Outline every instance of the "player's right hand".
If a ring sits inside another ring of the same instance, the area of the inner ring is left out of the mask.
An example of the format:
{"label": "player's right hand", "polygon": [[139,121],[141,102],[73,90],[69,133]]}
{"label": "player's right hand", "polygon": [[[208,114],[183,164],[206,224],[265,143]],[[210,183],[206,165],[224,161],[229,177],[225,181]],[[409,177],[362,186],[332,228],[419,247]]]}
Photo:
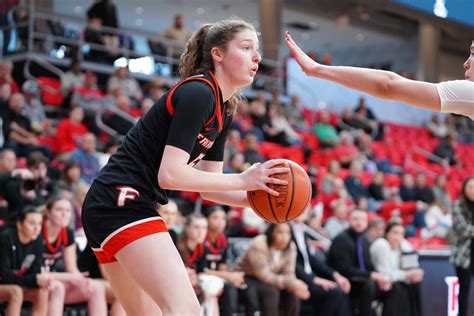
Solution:
{"label": "player's right hand", "polygon": [[255,163],[241,174],[243,178],[244,188],[247,191],[263,190],[275,196],[279,196],[279,193],[268,186],[270,184],[286,185],[289,183],[287,181],[271,177],[269,176],[276,174],[287,173],[291,170],[287,167],[272,168],[273,166],[281,164],[285,164],[286,166],[286,161],[283,159],[273,159],[267,161],[263,163]]}

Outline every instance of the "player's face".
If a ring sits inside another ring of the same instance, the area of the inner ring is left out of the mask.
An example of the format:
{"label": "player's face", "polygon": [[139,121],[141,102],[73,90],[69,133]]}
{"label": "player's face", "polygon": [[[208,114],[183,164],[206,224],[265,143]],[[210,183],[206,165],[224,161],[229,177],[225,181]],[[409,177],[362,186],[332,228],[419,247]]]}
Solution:
{"label": "player's face", "polygon": [[470,48],[470,53],[469,57],[464,64],[465,74],[465,79],[467,80],[474,81],[474,40]]}
{"label": "player's face", "polygon": [[237,87],[249,86],[253,81],[258,68],[258,64],[261,60],[261,57],[259,53],[259,44],[256,32],[249,29],[245,29],[235,35],[234,39],[229,42],[227,46],[227,50],[223,53],[223,57],[220,65],[232,84]]}
{"label": "player's face", "polygon": [[63,227],[68,225],[71,218],[72,212],[72,207],[71,203],[67,200],[63,199],[64,200],[59,200],[54,203],[52,207],[49,211],[48,218],[50,221],[54,226]]}
{"label": "player's face", "polygon": [[28,213],[25,218],[23,222],[18,222],[17,224],[18,233],[30,242],[37,239],[41,231],[42,217],[43,216],[39,213]]}
{"label": "player's face", "polygon": [[284,223],[285,224],[278,224],[275,228],[273,232],[273,242],[272,247],[279,250],[284,249],[287,247],[291,240],[291,233],[290,228],[288,224]]}
{"label": "player's face", "polygon": [[223,233],[226,226],[226,215],[225,211],[221,210],[216,210],[209,215],[208,220],[208,230],[217,233]]}

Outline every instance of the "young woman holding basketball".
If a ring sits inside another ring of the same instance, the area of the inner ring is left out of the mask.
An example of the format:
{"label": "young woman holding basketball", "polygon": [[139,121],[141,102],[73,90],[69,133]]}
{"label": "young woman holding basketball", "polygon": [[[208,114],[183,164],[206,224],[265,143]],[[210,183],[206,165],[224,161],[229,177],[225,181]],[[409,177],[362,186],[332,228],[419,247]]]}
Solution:
{"label": "young woman holding basketball", "polygon": [[393,72],[363,68],[322,65],[314,61],[305,54],[293,40],[288,32],[286,32],[285,40],[293,56],[306,74],[310,76],[332,81],[350,88],[364,92],[380,98],[394,100],[407,103],[415,106],[439,112],[453,113],[467,116],[474,120],[474,40],[471,44],[469,57],[464,64],[465,74],[465,80],[446,81],[437,84],[407,79]]}
{"label": "young woman holding basketball", "polygon": [[[180,73],[181,81],[160,99],[126,136],[121,146],[95,180],[85,200],[83,208],[83,224],[88,241],[100,261],[116,295],[129,315],[199,315],[199,305],[188,278],[182,261],[166,230],[166,226],[155,210],[155,203],[167,204],[167,190],[181,190],[201,192],[204,198],[220,203],[241,206],[249,206],[245,191],[261,189],[275,195],[279,194],[267,186],[268,183],[287,185],[286,181],[269,177],[274,174],[288,172],[288,168],[270,168],[284,161],[277,159],[254,165],[241,174],[222,174],[224,143],[237,102],[235,95],[239,89],[252,83],[261,59],[258,50],[258,38],[253,26],[241,20],[227,20],[202,26],[188,42],[186,51],[181,58]],[[192,167],[199,162],[199,170]]]}

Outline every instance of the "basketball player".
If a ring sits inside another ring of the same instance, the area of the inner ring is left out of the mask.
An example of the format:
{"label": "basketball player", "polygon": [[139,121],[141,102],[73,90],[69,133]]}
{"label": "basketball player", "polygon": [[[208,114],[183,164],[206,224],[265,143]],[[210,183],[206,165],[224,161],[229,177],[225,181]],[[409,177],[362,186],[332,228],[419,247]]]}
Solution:
{"label": "basketball player", "polygon": [[305,54],[293,40],[287,31],[285,37],[286,43],[295,59],[307,75],[332,81],[350,88],[364,92],[380,98],[394,100],[407,103],[415,106],[439,112],[453,113],[467,116],[474,120],[474,40],[470,48],[470,55],[464,64],[465,74],[465,80],[446,81],[437,84],[407,79],[397,74],[387,71],[353,67],[331,66],[323,65],[314,61]]}
{"label": "basketball player", "polygon": [[[245,191],[260,189],[274,195],[279,195],[266,184],[287,185],[286,181],[270,178],[273,174],[289,172],[288,168],[270,168],[284,161],[277,159],[254,165],[241,174],[222,174],[224,145],[230,123],[238,101],[236,95],[240,88],[251,84],[257,71],[260,60],[258,38],[253,26],[241,20],[226,20],[202,26],[187,43],[187,51],[181,56],[180,73],[181,81],[160,99],[126,136],[121,146],[95,180],[84,202],[82,219],[88,241],[104,270],[115,294],[129,315],[199,315],[199,305],[190,283],[183,263],[169,235],[162,219],[156,214],[155,203],[167,204],[167,190],[182,190],[200,192],[204,198],[220,203],[249,207]],[[199,170],[192,167],[199,162]]]}

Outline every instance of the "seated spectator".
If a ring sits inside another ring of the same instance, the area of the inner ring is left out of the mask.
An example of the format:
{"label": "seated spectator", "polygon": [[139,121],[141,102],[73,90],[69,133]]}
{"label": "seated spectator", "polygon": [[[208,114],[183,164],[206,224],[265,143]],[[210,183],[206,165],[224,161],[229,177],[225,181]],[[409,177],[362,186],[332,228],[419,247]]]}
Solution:
{"label": "seated spectator", "polygon": [[354,140],[350,133],[346,131],[342,131],[339,135],[339,139],[337,144],[334,149],[333,152],[336,158],[340,163],[343,168],[348,168],[354,160],[360,157],[360,154],[357,148],[354,144]]}
{"label": "seated spectator", "polygon": [[445,118],[444,124],[446,127],[447,131],[447,135],[455,139],[458,139],[459,135],[459,133],[457,130],[455,123],[454,116],[450,114],[447,114]]}
{"label": "seated spectator", "polygon": [[135,120],[132,116],[129,115],[130,107],[130,102],[131,102],[129,97],[125,95],[121,95],[117,97],[115,106],[123,115],[113,112],[104,114],[103,119],[105,124],[110,127],[114,130],[120,135],[126,135],[130,129],[134,126]]}
{"label": "seated spectator", "polygon": [[78,261],[78,268],[82,273],[86,273],[90,279],[97,283],[101,283],[105,289],[106,299],[107,302],[110,306],[110,316],[126,316],[126,313],[119,301],[113,292],[109,282],[107,280],[97,259],[92,250],[89,246],[85,246],[87,247],[79,254]]}
{"label": "seated spectator", "polygon": [[420,172],[416,175],[415,182],[416,199],[417,201],[421,201],[427,204],[429,204],[433,203],[435,199],[434,194],[434,193],[431,187],[427,185],[426,180],[426,176],[425,174]]}
{"label": "seated spectator", "polygon": [[383,201],[387,199],[388,195],[388,193],[385,186],[385,182],[384,173],[379,171],[377,172],[376,172],[372,179],[372,182],[369,184],[368,189],[369,197],[373,198],[376,201]]}
{"label": "seated spectator", "polygon": [[447,182],[446,175],[441,174],[436,176],[434,184],[432,188],[434,195],[436,201],[440,201],[449,209],[453,208],[452,207],[452,202],[450,197],[446,190]]}
{"label": "seated spectator", "polygon": [[143,94],[140,86],[138,82],[135,78],[131,77],[128,71],[127,67],[119,67],[112,76],[108,78],[107,85],[107,93],[110,93],[115,90],[119,89],[122,95],[128,96],[134,104],[138,105],[138,102],[143,98]]}
{"label": "seated spectator", "polygon": [[263,132],[254,126],[252,118],[249,113],[249,104],[247,100],[243,99],[239,104],[236,113],[234,113],[232,122],[231,123],[230,128],[239,130],[241,134],[245,134],[249,132],[255,133],[258,138],[258,142],[263,141]]}
{"label": "seated spectator", "polygon": [[[302,281],[296,278],[295,272],[296,258],[297,254],[295,245],[291,241],[291,232],[289,224],[285,223],[279,224],[270,224],[264,235],[260,235],[254,238],[243,256],[239,259],[236,270],[245,271],[248,297],[253,310],[260,310],[263,315],[283,315],[287,316],[299,314],[300,306],[300,300],[305,300],[310,297],[310,293],[306,284]],[[279,313],[280,308],[283,310],[283,314]]]}
{"label": "seated spectator", "polygon": [[7,224],[13,225],[18,214],[28,205],[38,206],[42,205],[52,196],[57,192],[57,186],[47,175],[49,160],[40,152],[33,152],[26,158],[26,166],[31,175],[31,178],[27,180],[20,178],[13,178],[5,184],[5,191],[3,196],[8,203],[8,213]]}
{"label": "seated spectator", "polygon": [[24,98],[19,92],[12,95],[8,104],[8,108],[2,116],[3,121],[2,125],[3,129],[3,134],[5,139],[4,148],[10,148],[14,150],[19,157],[26,157],[30,152],[37,151],[41,151],[46,157],[51,157],[51,150],[45,146],[40,145],[39,139],[33,132],[31,122],[29,118],[23,114],[24,102]]}
{"label": "seated spectator", "polygon": [[405,270],[401,265],[401,260],[404,250],[404,239],[405,229],[401,223],[393,222],[386,227],[384,238],[380,238],[373,242],[370,248],[370,254],[376,271],[389,276],[392,283],[392,288],[383,298],[383,316],[398,315],[421,316],[421,298],[419,284],[422,282],[424,273],[422,269],[418,268],[413,268]]}
{"label": "seated spectator", "polygon": [[436,146],[433,152],[433,154],[443,159],[444,161],[444,165],[447,166],[454,165],[458,163],[458,158],[457,158],[455,150],[456,150],[457,143],[456,139],[451,137],[452,136],[448,136],[445,138],[441,139],[440,143]]}
{"label": "seated spectator", "polygon": [[362,165],[359,161],[355,160],[350,164],[350,173],[348,177],[344,181],[346,187],[348,192],[354,201],[357,201],[361,197],[368,197],[368,191],[366,187],[362,183],[360,179],[362,172]]}
{"label": "seated spectator", "polygon": [[[48,298],[62,294],[56,290],[56,281],[49,274],[41,273],[41,261],[43,248],[42,239],[40,235],[41,230],[42,216],[32,208],[28,208],[19,213],[16,223],[16,227],[6,229],[1,232],[0,245],[0,290],[5,294],[5,286],[9,286],[10,290],[7,292],[13,293],[20,302],[12,300],[7,309],[7,315],[20,315],[20,311],[23,300],[32,302],[32,315],[39,315],[46,316],[48,311]],[[21,291],[21,295],[16,294],[19,287]],[[11,310],[12,314],[8,314]],[[14,311],[18,313],[13,314]]]}
{"label": "seated spectator", "polygon": [[91,185],[94,178],[98,175],[100,168],[99,160],[96,155],[96,138],[94,134],[88,133],[83,136],[80,146],[75,150],[71,153],[70,159],[79,163],[82,169],[81,180]]}
{"label": "seated spectator", "polygon": [[385,228],[386,228],[384,219],[376,216],[371,219],[370,220],[366,231],[366,235],[369,242],[369,244],[371,244],[376,240],[384,236]]}
{"label": "seated spectator", "polygon": [[349,279],[351,286],[350,296],[353,311],[358,311],[358,315],[367,316],[372,315],[371,309],[372,303],[379,291],[385,292],[390,290],[391,286],[391,282],[389,276],[380,272],[376,272],[373,266],[369,250],[369,243],[364,233],[367,227],[368,221],[368,216],[366,212],[355,209],[350,214],[349,221],[350,227],[338,235],[333,241],[328,254],[328,261],[329,265],[345,277]]}
{"label": "seated spectator", "polygon": [[62,172],[60,180],[58,182],[58,189],[67,191],[72,192],[78,187],[80,183],[81,171],[81,165],[76,161],[72,160],[68,160],[65,164],[64,169]]}
{"label": "seated spectator", "polygon": [[443,202],[439,201],[434,201],[427,209],[424,215],[424,221],[427,226],[422,229],[421,236],[424,239],[428,239],[433,237],[437,237],[443,239],[447,237],[448,233],[452,227],[453,223],[452,215],[450,210]]}
{"label": "seated spectator", "polygon": [[17,163],[16,162],[16,155],[14,151],[10,149],[7,148],[0,151],[0,174],[4,173],[8,173],[12,171],[16,168]]}
{"label": "seated spectator", "polygon": [[159,34],[161,36],[168,39],[172,40],[171,44],[172,54],[173,57],[179,59],[184,50],[186,43],[191,36],[192,35],[192,31],[184,26],[183,22],[183,18],[181,14],[176,14],[174,17],[174,23]]}
{"label": "seated spectator", "polygon": [[242,148],[241,147],[241,136],[240,132],[236,129],[231,129],[228,133],[228,135],[225,143],[224,152],[224,165],[227,166],[229,162],[229,158],[237,153],[240,153]]}
{"label": "seated spectator", "polygon": [[297,251],[296,272],[297,278],[305,282],[311,294],[310,301],[313,306],[313,315],[323,315],[346,316],[351,315],[348,296],[347,295],[350,291],[350,284],[348,280],[336,271],[331,268],[318,256],[314,255],[314,251],[310,250],[310,246],[304,223],[307,212],[304,212],[290,223],[292,234],[292,239],[296,246]]}
{"label": "seated spectator", "polygon": [[443,138],[447,136],[448,134],[448,130],[445,124],[441,121],[440,120],[438,115],[437,114],[433,114],[431,118],[431,121],[427,123],[427,128],[433,136],[439,138]]}
{"label": "seated spectator", "polygon": [[100,169],[102,169],[107,163],[110,158],[117,150],[121,143],[121,141],[116,139],[117,138],[110,137],[107,142],[104,146],[103,152],[96,152],[96,155],[99,160]]}
{"label": "seated spectator", "polygon": [[179,213],[178,207],[175,201],[169,198],[168,203],[169,204],[163,205],[158,205],[158,209],[157,210],[164,221],[168,229],[168,231],[172,239],[174,244],[177,245],[178,239],[178,235],[174,227],[176,223]]}
{"label": "seated spectator", "polygon": [[313,133],[318,137],[320,144],[323,148],[331,148],[335,146],[338,142],[339,138],[336,128],[330,124],[330,119],[329,112],[323,110],[320,114],[320,122],[314,125],[312,129]]}
{"label": "seated spectator", "polygon": [[267,109],[266,115],[265,122],[262,128],[264,133],[265,140],[271,142],[280,144],[284,146],[288,146],[296,144],[300,142],[301,138],[296,132],[289,124],[286,118],[279,113],[277,105],[273,104],[270,104]]}
{"label": "seated spectator", "polygon": [[400,186],[399,191],[401,199],[405,202],[410,201],[416,201],[417,199],[417,193],[414,182],[413,176],[409,173],[404,173],[402,176],[402,180]]}
{"label": "seated spectator", "polygon": [[340,129],[345,130],[350,132],[351,131],[355,129],[357,130],[361,129],[362,131],[366,125],[362,124],[359,120],[355,118],[355,115],[351,108],[347,107],[345,107],[342,112],[341,115],[341,119],[339,125]]}
{"label": "seated spectator", "polygon": [[238,152],[229,157],[228,167],[224,168],[224,173],[240,173],[244,171],[245,171],[246,167],[244,157],[242,153]]}
{"label": "seated spectator", "polygon": [[89,16],[88,22],[84,31],[84,41],[93,45],[102,46],[101,48],[92,46],[89,50],[89,52],[86,56],[86,58],[94,62],[111,64],[114,59],[118,57],[118,49],[120,45],[118,36],[110,35],[103,31],[103,21],[100,17],[94,16]]}
{"label": "seated spectator", "polygon": [[[388,198],[385,203],[381,206],[380,211],[381,216],[387,221],[392,221],[392,219],[398,218],[402,220],[405,226],[413,222],[414,214],[417,212],[422,212],[426,210],[427,206],[424,202],[418,201],[403,201],[400,196],[397,189],[393,188],[389,193]],[[416,232],[407,230],[407,236],[414,236]]]}
{"label": "seated spectator", "polygon": [[[220,315],[227,316],[231,316],[238,311],[238,305],[239,301],[238,296],[238,289],[242,287],[245,282],[243,272],[231,272],[227,264],[228,252],[228,246],[227,239],[224,233],[226,226],[227,218],[224,209],[220,206],[212,206],[204,210],[208,223],[208,229],[206,239],[204,243],[204,253],[201,258],[197,259],[200,263],[197,273],[204,272],[207,274],[219,277],[225,281],[223,292],[219,299]],[[247,311],[248,315],[253,311]]]}
{"label": "seated spectator", "polygon": [[10,88],[11,93],[19,93],[20,91],[18,84],[17,84],[12,75],[13,68],[14,66],[12,62],[8,60],[4,60],[0,62],[0,87],[5,86],[3,85],[8,85]]}
{"label": "seated spectator", "polygon": [[61,78],[61,91],[65,96],[70,98],[71,93],[77,88],[84,85],[85,77],[81,69],[81,65],[79,60],[72,60],[69,68],[64,74]]}
{"label": "seated spectator", "polygon": [[339,178],[340,178],[340,169],[341,169],[339,161],[335,160],[330,160],[328,166],[328,170],[326,174],[324,176],[321,184],[323,193],[325,194],[329,194],[333,192],[334,192],[334,186],[333,188],[334,179]]}
{"label": "seated spectator", "polygon": [[89,315],[107,315],[107,306],[104,286],[102,282],[85,277],[78,269],[76,253],[77,251],[74,236],[74,232],[67,226],[72,215],[72,205],[70,201],[62,198],[54,198],[49,200],[46,206],[45,219],[42,226],[42,235],[45,243],[45,247],[42,255],[43,261],[43,269],[61,283],[64,293],[64,298],[50,298],[49,303],[49,312],[53,315],[63,315],[64,304],[87,302]]}
{"label": "seated spectator", "polygon": [[348,208],[346,204],[339,203],[334,209],[334,215],[328,218],[324,226],[325,230],[328,234],[331,239],[333,239],[340,233],[348,228],[349,224],[347,220]]}
{"label": "seated spectator", "polygon": [[383,123],[379,122],[375,116],[371,109],[366,106],[365,97],[360,97],[357,107],[354,110],[354,118],[358,120],[365,125],[364,131],[369,134],[373,134],[374,130],[377,130],[377,134],[374,136],[374,140],[382,140],[384,135],[384,127]]}
{"label": "seated spectator", "polygon": [[40,133],[46,130],[46,122],[47,121],[44,106],[41,101],[40,96],[40,90],[37,82],[33,80],[28,80],[23,83],[22,87],[22,91],[24,98],[24,105],[23,110],[25,115],[30,119],[31,125],[32,130],[36,133]]}
{"label": "seated spectator", "polygon": [[252,165],[258,162],[264,162],[265,158],[260,154],[259,149],[259,143],[257,137],[254,133],[250,132],[249,132],[245,135],[244,140],[243,152],[245,163]]}
{"label": "seated spectator", "polygon": [[69,153],[75,150],[79,143],[80,138],[85,135],[88,131],[87,127],[82,123],[84,116],[84,112],[83,108],[79,107],[75,107],[71,109],[69,114],[69,118],[62,120],[58,125],[56,130],[55,143],[57,153],[61,154],[64,153]]}
{"label": "seated spectator", "polygon": [[334,208],[339,204],[344,204],[350,209],[354,208],[354,203],[346,188],[343,180],[339,178],[335,178],[333,181],[333,187],[334,189],[332,193],[326,196],[323,201],[324,203],[324,207],[325,217],[332,215]]}
{"label": "seated spectator", "polygon": [[287,118],[291,126],[297,130],[301,131],[305,131],[309,128],[307,123],[304,117],[302,109],[300,104],[300,100],[298,96],[296,95],[292,95],[290,101],[289,105],[286,109],[285,115]]}
{"label": "seated spectator", "polygon": [[377,159],[374,155],[372,148],[372,137],[364,132],[358,134],[357,141],[357,147],[362,157],[365,161],[365,168],[368,172],[373,173],[378,170],[384,173],[394,173],[393,167],[390,161],[386,159]]}

